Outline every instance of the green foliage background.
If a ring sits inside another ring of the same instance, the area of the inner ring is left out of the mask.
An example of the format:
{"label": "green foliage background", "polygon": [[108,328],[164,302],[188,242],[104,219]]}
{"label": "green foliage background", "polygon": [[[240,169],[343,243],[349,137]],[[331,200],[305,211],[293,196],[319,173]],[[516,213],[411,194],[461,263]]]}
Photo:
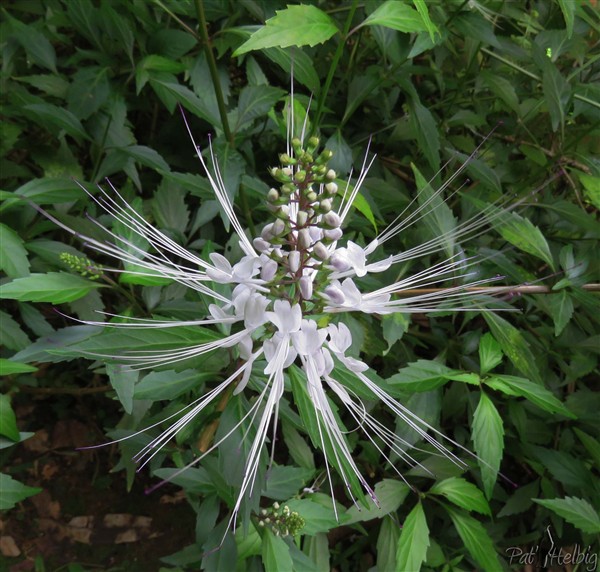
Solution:
{"label": "green foliage background", "polygon": [[[403,483],[358,431],[349,433],[358,465],[377,490],[382,507],[352,508],[334,476],[341,521],[335,522],[326,484],[314,495],[304,490],[322,477],[320,454],[313,449],[295,404],[285,399],[276,467],[263,487],[264,502],[285,502],[304,517],[307,525],[295,539],[277,537],[251,520],[227,538],[223,550],[204,554],[221,536],[238,482],[228,476],[240,453],[236,447],[223,447],[177,479],[197,517],[196,543],[162,561],[165,570],[398,570],[497,570],[520,567],[509,550],[540,545],[549,524],[562,545],[597,548],[600,530],[598,348],[598,299],[587,285],[598,282],[600,101],[600,22],[596,1],[573,1],[308,2],[287,7],[285,1],[156,1],[22,0],[2,9],[2,111],[0,236],[2,313],[0,373],[5,377],[0,403],[2,447],[15,447],[32,433],[19,432],[11,404],[23,386],[60,387],[96,373],[107,376],[125,414],[117,429],[105,428],[113,438],[161,420],[198,396],[228,364],[228,355],[215,355],[179,369],[127,375],[113,366],[72,359],[86,350],[117,351],[128,348],[196,342],[211,334],[184,328],[179,332],[101,333],[51,312],[51,304],[80,319],[99,319],[96,310],[139,316],[191,317],[204,300],[180,287],[124,274],[110,282],[97,275],[108,264],[30,206],[30,200],[76,231],[96,236],[86,211],[110,224],[73,179],[90,189],[108,177],[138,211],[189,250],[235,252],[216,202],[194,156],[178,107],[183,107],[199,144],[212,140],[226,184],[250,233],[267,219],[264,197],[271,183],[268,171],[284,148],[285,124],[282,115],[293,70],[299,112],[313,96],[309,126],[335,154],[333,167],[342,174],[360,166],[367,143],[377,156],[346,234],[370,240],[410,202],[423,181],[434,177],[436,188],[485,140],[481,154],[469,161],[463,191],[395,241],[388,252],[398,252],[458,223],[497,199],[523,203],[492,230],[464,244],[465,254],[481,256],[480,276],[504,275],[506,284],[546,286],[549,292],[517,295],[508,302],[520,312],[400,317],[349,316],[347,322],[362,356],[396,397],[413,411],[477,454],[486,464],[470,460],[467,473],[428,453],[420,458],[435,476],[399,465],[414,491]],[[160,479],[192,459],[199,435],[216,418],[222,433],[246,412],[251,394],[232,400],[223,412],[209,410],[153,460],[148,469]],[[2,507],[8,509],[38,490],[22,484],[8,463],[2,476]],[[130,457],[150,439],[142,435],[122,444],[120,465],[131,484],[136,468]],[[80,266],[101,268],[91,273],[78,272],[62,253],[80,257]],[[402,268],[404,276],[438,260],[433,256]],[[395,421],[372,403],[373,412],[393,429]],[[395,429],[408,440],[415,438],[400,424]],[[217,64],[204,48],[204,31]]]}

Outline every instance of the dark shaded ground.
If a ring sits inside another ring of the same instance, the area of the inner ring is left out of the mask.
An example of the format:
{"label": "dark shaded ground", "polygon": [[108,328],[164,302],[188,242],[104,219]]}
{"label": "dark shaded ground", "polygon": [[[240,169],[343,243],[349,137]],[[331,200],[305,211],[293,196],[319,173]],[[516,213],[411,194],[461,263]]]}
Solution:
{"label": "dark shaded ground", "polygon": [[195,516],[177,487],[167,486],[148,496],[144,491],[152,481],[144,471],[137,475],[131,491],[127,492],[124,472],[109,473],[119,459],[115,446],[77,452],[76,448],[104,441],[97,417],[110,417],[111,408],[117,409],[104,394],[73,397],[61,395],[42,396],[21,394],[15,405],[19,429],[36,432],[34,436],[13,448],[9,459],[4,461],[3,470],[28,485],[44,488],[43,492],[22,502],[9,512],[0,514],[0,572],[70,570],[69,564],[80,564],[72,570],[103,570],[135,572],[150,572],[159,570],[161,557],[167,556],[192,543],[194,539]]}

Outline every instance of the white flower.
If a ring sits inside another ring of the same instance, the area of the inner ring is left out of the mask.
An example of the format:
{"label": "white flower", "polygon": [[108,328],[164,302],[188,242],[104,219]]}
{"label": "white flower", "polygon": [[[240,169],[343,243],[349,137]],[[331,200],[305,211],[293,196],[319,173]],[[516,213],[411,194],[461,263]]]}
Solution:
{"label": "white flower", "polygon": [[[230,347],[241,359],[227,378],[186,409],[190,409],[136,456],[144,465],[181,429],[236,382],[235,395],[248,389],[253,366],[263,357],[266,361],[263,384],[249,410],[237,425],[190,465],[196,464],[242,425],[254,424],[255,434],[231,519],[233,526],[244,495],[252,489],[270,424],[276,429],[279,400],[284,392],[284,373],[294,365],[300,366],[305,377],[306,391],[313,404],[327,473],[334,464],[354,501],[358,492],[351,487],[354,478],[376,500],[373,492],[355,464],[352,453],[331,406],[330,397],[335,395],[387,461],[391,451],[410,464],[419,464],[407,451],[410,446],[368,413],[364,404],[343,382],[338,371],[346,368],[363,386],[365,392],[383,404],[441,454],[462,466],[462,462],[440,442],[444,439],[462,450],[387,394],[368,376],[368,364],[346,354],[352,344],[352,334],[343,321],[344,312],[386,314],[468,309],[479,298],[462,286],[413,292],[444,283],[448,278],[467,277],[472,262],[456,255],[376,290],[364,291],[360,280],[398,264],[443,250],[448,241],[477,234],[489,221],[492,211],[481,213],[449,235],[438,236],[407,251],[382,258],[376,254],[380,247],[426,212],[428,202],[411,213],[402,213],[388,229],[364,247],[350,240],[338,246],[344,235],[342,227],[374,158],[364,164],[355,186],[338,203],[336,173],[326,169],[327,155],[314,159],[302,150],[302,141],[294,138],[287,147],[296,151],[295,163],[271,171],[282,188],[269,190],[267,201],[276,202],[287,196],[288,204],[280,204],[274,221],[267,223],[251,242],[236,215],[211,148],[210,152],[215,176],[210,173],[201,153],[197,153],[215,194],[235,230],[244,256],[233,265],[223,254],[211,253],[207,262],[152,226],[112,188],[113,196],[103,191],[94,199],[118,221],[147,241],[151,248],[148,252],[97,224],[112,237],[112,242],[83,237],[88,246],[96,251],[135,266],[137,274],[166,277],[196,291],[210,300],[208,314],[186,322],[123,317],[120,324],[86,321],[82,323],[119,328],[168,328],[182,325],[204,327],[216,324],[227,325],[228,335],[203,344],[165,350],[150,349],[118,356],[121,361],[136,369],[166,365]],[[319,326],[322,314],[338,315],[340,322]],[[298,184],[289,182],[301,168],[306,174]],[[54,218],[43,213],[65,229],[77,234]],[[437,197],[458,174],[433,195]],[[95,353],[100,358],[115,357]]]}

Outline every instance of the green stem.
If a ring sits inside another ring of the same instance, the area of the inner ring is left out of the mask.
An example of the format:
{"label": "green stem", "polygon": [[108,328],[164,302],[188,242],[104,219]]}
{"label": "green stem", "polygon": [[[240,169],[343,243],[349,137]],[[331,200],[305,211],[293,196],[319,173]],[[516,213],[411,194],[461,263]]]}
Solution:
{"label": "green stem", "polygon": [[358,5],[358,0],[353,0],[353,2],[347,17],[343,33],[333,58],[325,84],[319,96],[319,100],[316,114],[311,131],[311,136],[315,135],[316,128],[320,123],[326,98],[332,82],[334,74],[343,51],[354,15]]}
{"label": "green stem", "polygon": [[199,22],[199,30],[206,56],[216,97],[223,130],[226,138],[232,147],[234,147],[234,139],[229,127],[226,109],[217,68],[208,33],[207,24],[204,12],[203,0],[195,0],[195,4]]}
{"label": "green stem", "polygon": [[[501,56],[486,48],[481,47],[481,51],[514,69],[531,78],[537,81],[542,81],[541,77],[529,71],[509,60]],[[574,99],[576,99],[600,109],[600,103],[579,94],[573,94]]]}

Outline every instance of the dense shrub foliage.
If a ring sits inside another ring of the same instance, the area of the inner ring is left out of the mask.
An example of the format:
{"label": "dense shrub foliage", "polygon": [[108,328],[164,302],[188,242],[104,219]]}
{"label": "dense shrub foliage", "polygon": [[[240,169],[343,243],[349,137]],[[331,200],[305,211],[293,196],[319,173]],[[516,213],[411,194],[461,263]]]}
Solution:
{"label": "dense shrub foliage", "polygon": [[[344,228],[346,236],[364,246],[408,207],[407,214],[439,187],[468,160],[465,171],[445,190],[445,200],[383,247],[389,256],[446,233],[493,204],[506,209],[492,227],[463,243],[443,242],[439,251],[390,269],[389,280],[412,275],[455,253],[474,258],[477,278],[502,276],[497,285],[515,285],[495,306],[518,311],[378,315],[347,313],[342,318],[352,333],[354,350],[398,401],[479,457],[456,450],[469,467],[463,470],[418,442],[417,435],[374,401],[366,401],[368,412],[412,445],[421,466],[410,468],[393,458],[407,482],[403,482],[340,407],[355,461],[377,494],[379,508],[369,499],[354,507],[337,472],[331,472],[339,515],[336,521],[322,453],[310,435],[303,404],[286,392],[281,400],[275,460],[267,475],[268,454],[261,461],[259,489],[218,551],[241,481],[240,463],[250,446],[241,428],[196,466],[174,477],[197,517],[196,542],[155,564],[165,570],[482,570],[521,569],[538,546],[537,562],[557,565],[585,554],[580,570],[595,570],[600,530],[598,348],[598,208],[600,204],[600,94],[598,53],[600,21],[596,0],[485,1],[312,1],[288,6],[283,0],[158,0],[152,1],[22,0],[2,8],[1,269],[1,428],[4,459],[1,508],[8,509],[39,491],[28,479],[26,467],[11,467],[9,455],[37,429],[35,418],[17,423],[11,404],[28,399],[22,388],[70,388],[106,381],[123,411],[117,427],[105,426],[107,440],[121,438],[153,424],[157,426],[120,443],[118,469],[126,472],[129,487],[135,478],[134,454],[169,424],[165,420],[234,372],[235,355],[225,350],[155,370],[130,371],[110,362],[78,359],[88,353],[110,354],[204,342],[201,328],[106,330],[76,322],[120,315],[188,320],[207,309],[206,296],[164,278],[141,277],[126,263],[122,274],[109,271],[116,263],[89,249],[57,223],[103,241],[93,216],[127,240],[137,240],[129,227],[112,221],[77,183],[96,196],[107,177],[136,211],[177,243],[205,259],[215,251],[237,261],[240,249],[187,137],[181,108],[203,150],[210,141],[237,215],[252,238],[270,217],[266,196],[285,145],[291,74],[294,79],[294,119],[300,128],[311,99],[306,130],[334,153],[331,165],[343,179],[353,167],[359,172],[367,146],[377,155]],[[255,396],[252,389],[215,402],[166,445],[145,468],[158,484],[226,434],[246,414]],[[370,290],[386,282],[376,275],[364,278]],[[563,547],[562,562],[550,543]],[[260,367],[252,383],[260,388]],[[285,379],[290,388],[302,379]]]}

